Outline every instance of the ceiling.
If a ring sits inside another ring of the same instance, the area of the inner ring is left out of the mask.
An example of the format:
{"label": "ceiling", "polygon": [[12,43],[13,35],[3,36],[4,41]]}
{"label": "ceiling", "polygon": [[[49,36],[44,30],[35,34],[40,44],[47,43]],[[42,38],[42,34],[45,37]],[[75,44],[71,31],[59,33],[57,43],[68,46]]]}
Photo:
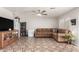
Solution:
{"label": "ceiling", "polygon": [[[47,11],[45,12],[49,15],[46,16],[57,17],[58,17],[64,14],[65,13],[66,13],[71,10],[75,8],[73,7],[3,7],[9,10],[14,13],[14,12],[17,13],[26,15],[30,14],[31,15],[34,13],[31,11],[42,10],[40,11],[45,10]],[[54,8],[55,9],[50,9],[50,8]]]}

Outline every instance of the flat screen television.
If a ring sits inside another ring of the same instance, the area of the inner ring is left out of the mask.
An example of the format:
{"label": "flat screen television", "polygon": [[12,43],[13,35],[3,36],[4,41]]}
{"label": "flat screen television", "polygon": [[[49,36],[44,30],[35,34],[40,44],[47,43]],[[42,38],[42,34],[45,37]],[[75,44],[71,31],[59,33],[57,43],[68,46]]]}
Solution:
{"label": "flat screen television", "polygon": [[9,29],[13,30],[14,28],[14,21],[10,19],[2,17],[0,17],[0,31],[8,31]]}

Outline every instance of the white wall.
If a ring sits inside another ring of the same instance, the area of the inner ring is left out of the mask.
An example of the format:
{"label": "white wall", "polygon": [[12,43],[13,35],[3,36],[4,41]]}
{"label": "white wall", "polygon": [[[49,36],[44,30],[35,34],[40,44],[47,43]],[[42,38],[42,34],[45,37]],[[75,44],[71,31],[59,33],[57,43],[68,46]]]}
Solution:
{"label": "white wall", "polygon": [[[59,18],[59,28],[61,28],[70,29],[72,32],[76,37],[75,39],[77,40],[74,42],[74,44],[79,45],[79,29],[78,31],[79,25],[79,8],[77,8],[65,14]],[[77,19],[76,21],[76,23],[77,21],[76,26],[72,26],[70,22],[71,19]]]}
{"label": "white wall", "polygon": [[40,16],[42,17],[35,15],[28,15],[30,14],[23,15],[21,14],[19,15],[21,19],[21,22],[27,22],[27,29],[29,30],[30,29],[43,28],[54,28],[58,27],[58,25],[57,20],[52,17],[44,16]]}
{"label": "white wall", "polygon": [[21,19],[20,18],[20,22],[27,22],[27,26],[26,26],[28,31],[33,33],[29,35],[33,36],[34,32],[35,29],[40,28],[54,28],[58,27],[58,20],[54,19],[53,17],[45,16],[41,16],[41,17],[36,15],[32,15],[27,13],[28,14],[18,14]]}
{"label": "white wall", "polygon": [[4,8],[0,7],[0,17],[5,17],[6,18],[13,19],[13,15],[12,12],[11,12],[8,10]]}
{"label": "white wall", "polygon": [[31,17],[28,21],[27,28],[30,29],[43,28],[52,28],[57,27],[56,23],[57,25],[56,20],[56,19],[51,18],[39,17]]}

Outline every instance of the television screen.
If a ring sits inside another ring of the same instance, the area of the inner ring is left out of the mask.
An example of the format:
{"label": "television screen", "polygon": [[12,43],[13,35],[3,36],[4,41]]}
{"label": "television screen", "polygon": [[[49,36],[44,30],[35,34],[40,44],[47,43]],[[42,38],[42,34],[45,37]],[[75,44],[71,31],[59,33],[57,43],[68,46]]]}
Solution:
{"label": "television screen", "polygon": [[14,21],[10,19],[2,17],[0,17],[0,31],[6,31],[10,29],[10,27],[13,31],[14,25]]}

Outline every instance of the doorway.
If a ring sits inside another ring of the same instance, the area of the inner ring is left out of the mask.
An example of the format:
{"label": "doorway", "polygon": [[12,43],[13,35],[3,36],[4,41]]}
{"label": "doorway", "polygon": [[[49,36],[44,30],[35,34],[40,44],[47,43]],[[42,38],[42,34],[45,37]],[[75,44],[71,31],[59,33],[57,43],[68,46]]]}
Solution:
{"label": "doorway", "polygon": [[20,22],[20,34],[21,38],[23,36],[28,36],[27,29],[26,28],[26,24],[27,26],[26,22]]}

